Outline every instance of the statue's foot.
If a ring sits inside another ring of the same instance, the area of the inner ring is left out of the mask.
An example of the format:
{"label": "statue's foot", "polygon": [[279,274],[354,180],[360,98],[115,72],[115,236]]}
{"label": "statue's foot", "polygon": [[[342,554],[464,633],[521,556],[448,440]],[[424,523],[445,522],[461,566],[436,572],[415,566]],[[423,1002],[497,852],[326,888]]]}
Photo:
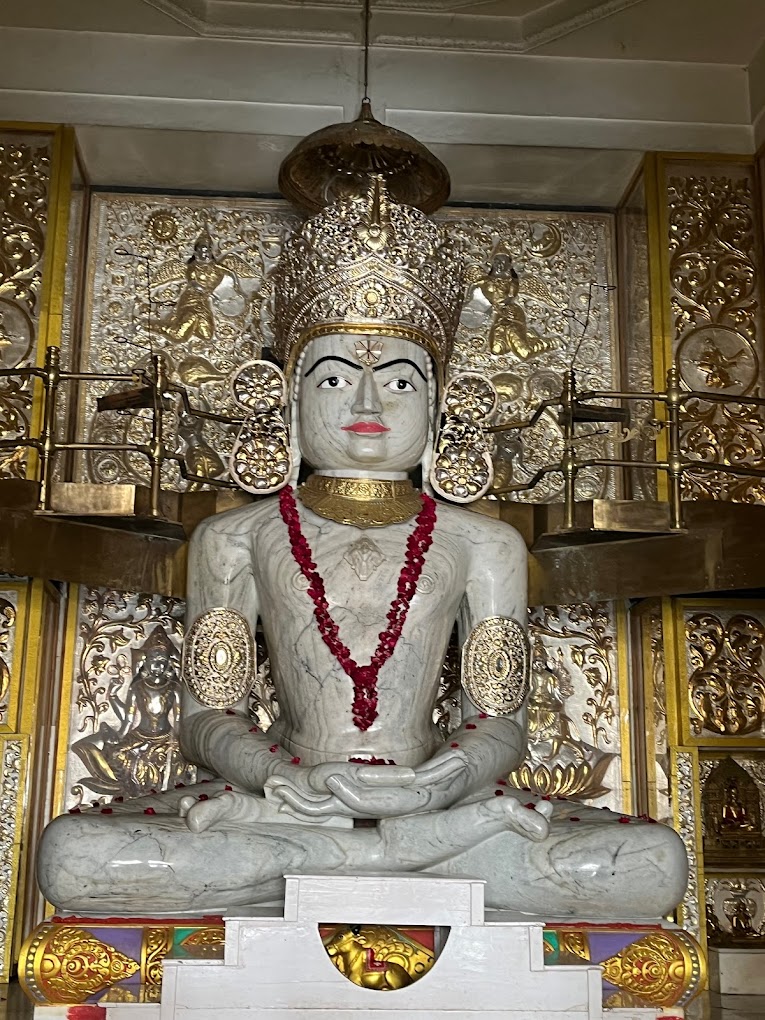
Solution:
{"label": "statue's foot", "polygon": [[234,791],[225,791],[202,801],[189,794],[180,799],[179,813],[191,831],[198,833],[214,827],[249,827],[257,823],[280,821],[274,808],[266,802],[264,798]]}

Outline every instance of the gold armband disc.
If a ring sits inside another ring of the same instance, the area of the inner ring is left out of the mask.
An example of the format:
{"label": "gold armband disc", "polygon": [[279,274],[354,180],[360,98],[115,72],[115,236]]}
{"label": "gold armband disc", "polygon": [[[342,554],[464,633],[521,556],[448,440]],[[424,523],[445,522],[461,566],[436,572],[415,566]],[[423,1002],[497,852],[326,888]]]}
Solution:
{"label": "gold armband disc", "polygon": [[474,628],[464,645],[462,656],[462,682],[465,692],[476,707],[490,715],[506,715],[518,710],[527,696],[529,688],[529,653],[526,633],[518,622],[510,618],[494,617],[482,621]]}
{"label": "gold armband disc", "polygon": [[237,703],[249,693],[255,673],[255,649],[249,626],[243,616],[234,610],[226,608],[214,608],[198,616],[185,637],[183,654],[183,676],[189,690],[197,701],[208,707],[225,708]]}

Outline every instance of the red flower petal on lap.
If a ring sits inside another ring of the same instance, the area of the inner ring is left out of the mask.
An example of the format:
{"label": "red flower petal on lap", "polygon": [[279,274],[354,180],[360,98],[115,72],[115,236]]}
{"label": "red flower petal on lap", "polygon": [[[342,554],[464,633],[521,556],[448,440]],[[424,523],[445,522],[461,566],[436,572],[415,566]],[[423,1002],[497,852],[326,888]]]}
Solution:
{"label": "red flower petal on lap", "polygon": [[500,789],[496,789],[494,792],[495,797],[496,796],[504,796],[504,791]]}
{"label": "red flower petal on lap", "polygon": [[299,765],[301,762],[301,758],[296,756],[291,759],[291,764],[295,765]]}
{"label": "red flower petal on lap", "polygon": [[632,821],[631,820],[628,816],[620,816],[618,820],[619,823],[624,824],[628,824]]}
{"label": "red flower petal on lap", "polygon": [[571,822],[579,822],[580,820],[581,819],[577,816],[571,816],[569,820]]}
{"label": "red flower petal on lap", "polygon": [[144,814],[149,815],[156,815],[156,812],[154,808],[151,807],[147,807],[149,808],[144,809]]}
{"label": "red flower petal on lap", "polygon": [[199,801],[205,801],[209,800],[209,796],[206,794],[200,794],[198,798]]}

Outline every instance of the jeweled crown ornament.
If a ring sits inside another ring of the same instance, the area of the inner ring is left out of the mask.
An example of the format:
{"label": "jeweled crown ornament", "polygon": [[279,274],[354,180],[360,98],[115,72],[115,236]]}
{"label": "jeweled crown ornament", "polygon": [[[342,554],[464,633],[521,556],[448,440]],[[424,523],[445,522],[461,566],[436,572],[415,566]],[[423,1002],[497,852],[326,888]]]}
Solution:
{"label": "jeweled crown ornament", "polygon": [[396,336],[415,342],[432,356],[440,382],[451,354],[464,296],[464,258],[459,247],[443,228],[415,208],[391,202],[382,176],[373,176],[366,196],[342,199],[306,221],[286,243],[274,279],[275,303],[275,354],[283,361],[288,377],[307,343],[315,337],[332,333],[363,333]]}

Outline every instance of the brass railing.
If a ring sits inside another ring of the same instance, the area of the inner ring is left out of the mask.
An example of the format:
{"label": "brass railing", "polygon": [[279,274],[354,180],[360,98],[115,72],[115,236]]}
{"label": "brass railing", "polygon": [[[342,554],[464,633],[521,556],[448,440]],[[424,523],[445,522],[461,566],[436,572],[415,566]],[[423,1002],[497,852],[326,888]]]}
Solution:
{"label": "brass railing", "polygon": [[[647,469],[666,472],[670,530],[683,530],[682,498],[684,477],[690,472],[713,470],[736,476],[765,478],[765,468],[692,458],[683,451],[682,407],[692,399],[725,405],[745,405],[765,407],[765,397],[731,396],[682,389],[677,367],[671,367],[664,391],[578,390],[574,371],[565,372],[560,396],[542,401],[530,417],[497,423],[484,428],[487,433],[522,432],[536,425],[546,412],[557,410],[562,436],[562,455],[558,462],[539,468],[529,480],[494,489],[492,495],[500,497],[534,489],[546,476],[558,473],[563,479],[563,530],[574,530],[578,476],[587,468]],[[54,459],[61,453],[100,451],[137,453],[147,458],[149,469],[148,517],[161,518],[162,469],[167,462],[174,462],[185,480],[218,488],[237,488],[232,481],[189,472],[184,456],[168,448],[162,414],[172,408],[175,399],[187,415],[236,427],[242,423],[242,419],[194,408],[184,387],[170,381],[164,356],[152,353],[149,366],[126,373],[71,372],[61,369],[59,348],[47,347],[44,366],[0,370],[0,377],[39,378],[43,389],[43,410],[40,435],[0,441],[0,451],[34,450],[39,457],[37,513],[53,512],[51,497]],[[133,383],[132,387],[98,398],[98,411],[123,411],[139,408],[150,410],[150,440],[145,443],[112,443],[57,440],[59,391],[63,383]],[[658,430],[666,430],[666,455],[660,459],[639,459],[612,457],[578,457],[577,449],[590,433],[578,433],[580,426],[596,423],[629,423],[630,413],[626,403],[651,402],[663,409],[663,420],[654,422]],[[619,402],[616,407],[603,401]]]}

